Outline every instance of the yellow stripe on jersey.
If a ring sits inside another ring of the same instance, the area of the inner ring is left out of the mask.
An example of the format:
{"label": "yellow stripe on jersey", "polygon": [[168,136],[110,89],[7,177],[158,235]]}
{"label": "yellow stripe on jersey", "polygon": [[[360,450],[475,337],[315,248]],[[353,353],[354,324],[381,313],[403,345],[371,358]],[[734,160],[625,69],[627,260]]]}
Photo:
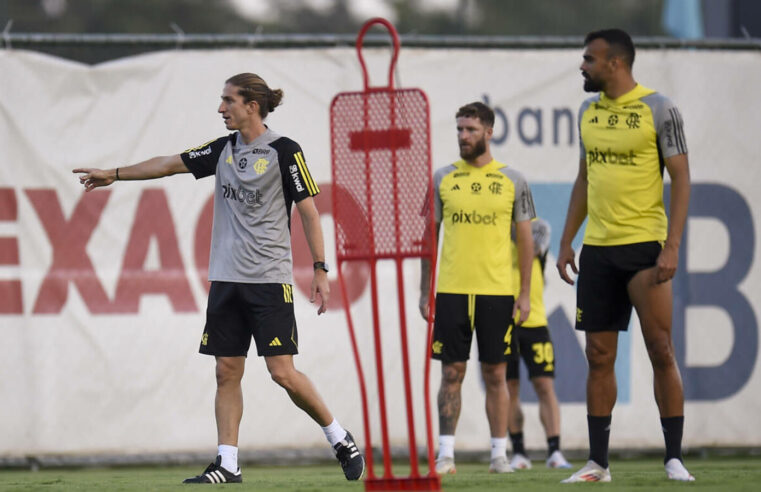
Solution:
{"label": "yellow stripe on jersey", "polygon": [[310,174],[306,165],[302,152],[297,152],[294,157],[298,165],[310,195],[315,195],[319,193],[319,189]]}
{"label": "yellow stripe on jersey", "polygon": [[196,147],[190,148],[182,152],[183,153],[187,153],[193,151],[199,150],[209,145],[218,139],[213,139],[200,145]]}

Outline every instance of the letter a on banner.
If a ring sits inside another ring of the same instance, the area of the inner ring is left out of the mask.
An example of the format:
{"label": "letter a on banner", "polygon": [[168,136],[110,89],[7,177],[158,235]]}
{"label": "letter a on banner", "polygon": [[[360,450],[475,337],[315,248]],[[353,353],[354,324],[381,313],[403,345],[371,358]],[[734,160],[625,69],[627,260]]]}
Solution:
{"label": "letter a on banner", "polygon": [[[338,277],[360,384],[364,424],[367,467],[366,490],[440,490],[440,480],[434,468],[429,382],[432,320],[428,324],[423,374],[424,403],[429,471],[427,475],[419,474],[408,347],[402,262],[409,258],[429,259],[435,273],[436,252],[433,221],[432,173],[430,151],[430,113],[426,95],[420,89],[394,89],[393,74],[399,52],[399,39],[395,28],[385,19],[376,18],[366,22],[358,34],[356,47],[364,78],[364,90],[360,92],[344,92],[336,95],[331,104],[332,197]],[[379,313],[388,296],[379,299],[376,268],[379,260],[394,260],[396,271],[402,359],[411,471],[408,477],[394,477],[391,467]],[[342,268],[346,262],[366,262],[370,269],[372,320],[384,470],[381,478],[374,472],[367,394]],[[382,24],[389,32],[393,42],[393,51],[388,73],[388,86],[370,87],[362,49],[364,35],[373,24]],[[431,287],[429,305],[433,307]]]}

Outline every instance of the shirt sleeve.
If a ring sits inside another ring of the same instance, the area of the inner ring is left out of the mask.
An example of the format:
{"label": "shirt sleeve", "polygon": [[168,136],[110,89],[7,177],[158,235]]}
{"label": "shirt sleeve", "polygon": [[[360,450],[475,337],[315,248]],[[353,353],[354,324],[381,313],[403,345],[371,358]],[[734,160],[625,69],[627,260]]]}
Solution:
{"label": "shirt sleeve", "polygon": [[298,202],[308,197],[317,195],[320,191],[309,170],[302,150],[298,143],[289,139],[283,139],[283,142],[277,142],[281,145],[272,145],[278,147],[279,156],[278,157],[283,177],[284,190],[294,202]]}
{"label": "shirt sleeve", "polygon": [[205,143],[197,147],[186,150],[180,154],[182,161],[194,176],[198,179],[215,174],[219,158],[231,136],[225,136]]}
{"label": "shirt sleeve", "polygon": [[687,154],[687,146],[684,131],[683,119],[677,107],[667,98],[663,97],[661,100],[661,106],[654,114],[657,137],[663,158],[668,158],[678,154]]}
{"label": "shirt sleeve", "polygon": [[523,175],[513,169],[508,169],[508,176],[514,184],[515,194],[512,215],[513,222],[520,222],[533,219],[536,215],[532,195],[529,187]]}
{"label": "shirt sleeve", "polygon": [[531,226],[534,245],[534,255],[540,257],[546,254],[549,249],[550,244],[551,228],[548,222],[541,218],[537,218],[531,221]]}
{"label": "shirt sleeve", "polygon": [[435,223],[442,223],[442,216],[443,204],[441,199],[440,188],[443,177],[445,173],[443,170],[439,170],[434,174],[433,185],[433,191],[434,213],[434,219]]}

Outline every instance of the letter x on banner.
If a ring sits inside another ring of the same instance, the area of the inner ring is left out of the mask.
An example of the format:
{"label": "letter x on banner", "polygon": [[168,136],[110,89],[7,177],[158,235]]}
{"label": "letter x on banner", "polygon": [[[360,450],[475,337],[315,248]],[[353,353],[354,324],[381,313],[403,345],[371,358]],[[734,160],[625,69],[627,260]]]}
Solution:
{"label": "letter x on banner", "polygon": [[[429,259],[434,273],[436,254],[433,220],[429,106],[426,95],[419,89],[393,89],[393,75],[399,51],[399,38],[394,26],[385,19],[375,18],[365,23],[357,37],[356,47],[364,79],[364,91],[338,93],[331,103],[332,202],[339,283],[360,384],[364,424],[367,467],[365,490],[440,490],[440,480],[434,469],[429,383],[432,322],[428,323],[423,379],[429,473],[422,477],[419,472],[414,423],[402,266],[403,259],[411,258]],[[378,296],[376,266],[379,260],[394,260],[396,268],[402,359],[411,471],[408,477],[393,476],[389,442],[379,316],[380,302],[388,302],[389,296]],[[374,470],[366,387],[341,265],[349,261],[366,262],[370,269],[372,320],[384,470],[382,477],[376,476]],[[388,87],[370,87],[362,50],[364,35],[373,24],[381,24],[387,28],[393,41],[393,51],[388,74]],[[428,304],[433,307],[433,288]]]}

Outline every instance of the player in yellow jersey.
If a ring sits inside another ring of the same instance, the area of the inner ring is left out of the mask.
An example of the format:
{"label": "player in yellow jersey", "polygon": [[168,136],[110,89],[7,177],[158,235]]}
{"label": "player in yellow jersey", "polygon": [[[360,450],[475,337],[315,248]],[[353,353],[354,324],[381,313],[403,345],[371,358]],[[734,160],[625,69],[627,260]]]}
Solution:
{"label": "player in yellow jersey", "polygon": [[[586,356],[588,361],[587,398],[590,455],[588,464],[563,482],[609,481],[608,448],[612,412],[616,398],[615,364],[619,331],[627,330],[632,308],[636,309],[653,370],[655,399],[659,409],[666,447],[665,466],[668,479],[684,481],[695,480],[682,463],[681,445],[684,416],[683,388],[671,338],[672,280],[678,264],[678,253],[688,209],[690,186],[687,150],[680,113],[671,101],[655,91],[639,85],[633,77],[634,46],[628,34],[618,29],[591,32],[586,38],[581,68],[586,92],[600,92],[582,104],[579,114],[581,149],[579,170],[572,192],[556,265],[561,276],[569,285],[574,283],[566,271],[569,264],[578,277],[576,329],[586,332]],[[588,221],[577,271],[572,241],[586,217]],[[670,222],[666,217],[663,199],[663,171],[665,166],[671,179]]]}
{"label": "player in yellow jersey", "polygon": [[[513,336],[518,353],[525,364],[539,401],[539,411],[540,419],[545,431],[548,447],[547,468],[571,468],[560,450],[560,412],[554,386],[555,363],[554,348],[549,331],[543,296],[544,292],[544,269],[550,242],[550,226],[545,220],[538,218],[531,222],[534,250],[534,256],[532,260],[530,295],[531,310],[527,319],[519,326],[514,329]],[[526,453],[523,441],[523,426],[524,418],[520,403],[520,360],[516,358],[507,363],[507,380],[509,396],[508,431],[513,449],[513,456],[511,463],[512,469],[530,469],[532,465]],[[520,274],[516,253],[517,247],[513,241],[513,285],[517,291],[520,286]]]}
{"label": "player in yellow jersey", "polygon": [[[512,327],[517,307],[521,314],[520,323],[526,319],[530,311],[530,272],[533,247],[530,220],[535,216],[533,202],[528,185],[520,173],[493,159],[489,146],[493,131],[494,112],[482,103],[476,102],[461,107],[456,114],[457,131],[461,160],[436,171],[434,178],[434,213],[437,238],[442,222],[444,227],[438,275],[432,357],[442,362],[442,376],[438,399],[440,443],[436,469],[439,474],[454,473],[454,434],[461,407],[461,389],[474,331],[476,333],[481,370],[486,390],[486,409],[491,435],[491,455],[490,472],[504,473],[513,471],[506,457],[508,396],[506,381],[506,362],[513,356]],[[513,290],[510,230],[514,223],[516,228],[521,277],[520,292]],[[422,264],[420,310],[423,317],[428,318],[428,292],[430,281],[430,265],[425,260]]]}

